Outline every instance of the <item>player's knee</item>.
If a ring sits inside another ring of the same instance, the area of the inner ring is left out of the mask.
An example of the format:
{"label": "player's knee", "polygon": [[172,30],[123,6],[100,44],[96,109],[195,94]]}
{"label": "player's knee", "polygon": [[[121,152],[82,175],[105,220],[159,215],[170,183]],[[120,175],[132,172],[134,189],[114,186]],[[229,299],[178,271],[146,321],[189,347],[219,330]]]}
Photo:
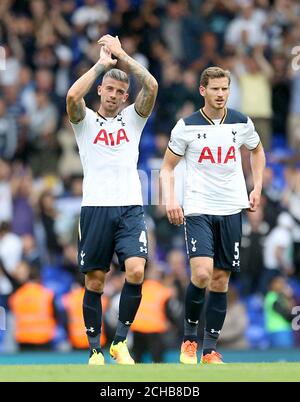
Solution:
{"label": "player's knee", "polygon": [[216,277],[218,278],[212,278],[212,280],[210,284],[210,290],[214,292],[227,292],[228,290],[228,278],[220,277]]}
{"label": "player's knee", "polygon": [[98,278],[90,278],[86,277],[85,284],[86,288],[91,291],[99,293],[102,293],[103,291],[104,285],[103,281]]}
{"label": "player's knee", "polygon": [[126,271],[126,280],[131,283],[137,284],[141,284],[143,282],[144,278],[144,266],[136,266]]}
{"label": "player's knee", "polygon": [[203,288],[203,287],[207,287],[210,280],[210,275],[209,271],[205,270],[200,270],[202,271],[197,271],[193,273],[191,279],[193,284],[196,286]]}

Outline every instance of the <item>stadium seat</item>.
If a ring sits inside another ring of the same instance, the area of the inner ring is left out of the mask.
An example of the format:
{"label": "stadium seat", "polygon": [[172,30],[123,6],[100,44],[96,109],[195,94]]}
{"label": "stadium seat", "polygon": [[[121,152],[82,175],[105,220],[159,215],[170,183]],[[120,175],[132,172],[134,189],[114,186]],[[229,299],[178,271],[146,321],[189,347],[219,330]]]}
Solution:
{"label": "stadium seat", "polygon": [[257,295],[253,295],[248,297],[245,301],[245,305],[246,305],[249,323],[248,327],[246,331],[246,335],[250,348],[263,349],[268,348],[269,344],[267,335],[264,329],[264,320],[263,301],[262,297]]}
{"label": "stadium seat", "polygon": [[72,275],[61,268],[57,266],[45,266],[42,270],[42,282],[46,287],[50,289],[54,292],[56,297],[68,292],[70,290],[73,279]]}

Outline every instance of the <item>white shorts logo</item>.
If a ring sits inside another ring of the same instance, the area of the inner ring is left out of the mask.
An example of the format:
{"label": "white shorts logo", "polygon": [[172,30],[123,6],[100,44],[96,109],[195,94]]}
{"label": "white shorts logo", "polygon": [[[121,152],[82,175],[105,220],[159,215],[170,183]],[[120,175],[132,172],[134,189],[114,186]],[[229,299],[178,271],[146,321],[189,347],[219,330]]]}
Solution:
{"label": "white shorts logo", "polygon": [[196,241],[193,237],[191,240],[191,244],[193,245],[192,250],[192,252],[196,252],[197,249],[195,245],[196,245],[197,241],[197,239]]}
{"label": "white shorts logo", "polygon": [[84,258],[86,254],[85,254],[82,250],[80,255],[81,259],[80,264],[82,267],[84,264]]}

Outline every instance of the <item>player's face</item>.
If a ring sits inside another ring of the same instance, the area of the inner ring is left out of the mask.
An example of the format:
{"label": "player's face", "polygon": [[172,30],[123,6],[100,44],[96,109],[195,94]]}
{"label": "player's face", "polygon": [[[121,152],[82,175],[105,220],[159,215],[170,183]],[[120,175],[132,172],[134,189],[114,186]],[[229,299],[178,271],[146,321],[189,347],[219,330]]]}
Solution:
{"label": "player's face", "polygon": [[225,78],[210,78],[207,87],[200,86],[200,94],[205,98],[205,103],[214,109],[223,109],[226,105],[228,99],[229,93],[229,82],[228,78],[224,77]]}
{"label": "player's face", "polygon": [[101,107],[104,111],[110,115],[112,115],[118,112],[122,104],[127,101],[128,95],[127,91],[128,89],[128,84],[124,82],[119,81],[109,77],[106,77],[101,86],[98,87],[98,93],[101,97]]}

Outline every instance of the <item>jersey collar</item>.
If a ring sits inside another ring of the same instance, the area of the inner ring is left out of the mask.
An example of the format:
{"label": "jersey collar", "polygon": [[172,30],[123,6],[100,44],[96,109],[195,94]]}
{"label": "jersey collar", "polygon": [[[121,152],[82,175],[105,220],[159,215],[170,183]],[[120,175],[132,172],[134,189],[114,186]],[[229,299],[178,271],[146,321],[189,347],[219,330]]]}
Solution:
{"label": "jersey collar", "polygon": [[[103,119],[107,121],[108,119],[108,118],[103,116],[97,111],[96,110],[96,114]],[[119,113],[113,117],[110,117],[110,119],[114,119],[121,113]]]}
{"label": "jersey collar", "polygon": [[103,116],[97,111],[96,110],[96,114],[100,117],[105,120],[107,120],[107,118]]}
{"label": "jersey collar", "polygon": [[[208,121],[211,125],[215,125],[215,124],[211,118],[204,112],[203,107],[202,109],[201,107],[200,112],[204,119]],[[225,108],[223,117],[222,118],[220,122],[220,124],[223,124],[226,118],[227,114],[227,108]]]}

